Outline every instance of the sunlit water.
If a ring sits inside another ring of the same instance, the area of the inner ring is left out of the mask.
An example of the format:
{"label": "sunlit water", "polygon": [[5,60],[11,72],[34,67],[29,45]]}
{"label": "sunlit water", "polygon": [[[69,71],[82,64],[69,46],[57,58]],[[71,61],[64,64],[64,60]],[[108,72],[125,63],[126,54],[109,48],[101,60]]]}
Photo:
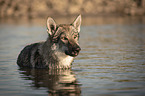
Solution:
{"label": "sunlit water", "polygon": [[105,95],[114,96],[145,96],[145,24],[137,19],[127,22],[126,19],[122,19],[126,23],[118,22],[112,23],[107,21],[102,24],[92,22],[88,26],[86,20],[81,28],[80,39],[80,44],[82,49],[80,54],[75,59],[72,66],[72,70],[55,70],[39,69],[35,70],[27,69],[19,69],[16,63],[17,57],[20,52],[25,45],[36,42],[43,40],[46,40],[47,36],[45,25],[37,24],[24,23],[18,24],[14,22],[9,24],[2,22],[0,25],[0,96],[49,96],[56,95],[87,96],[107,96]]}

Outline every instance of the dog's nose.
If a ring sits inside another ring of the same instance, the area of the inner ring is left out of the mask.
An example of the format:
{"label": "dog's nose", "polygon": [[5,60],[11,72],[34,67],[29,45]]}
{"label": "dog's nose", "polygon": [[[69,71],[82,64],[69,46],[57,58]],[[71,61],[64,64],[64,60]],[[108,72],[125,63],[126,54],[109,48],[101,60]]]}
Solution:
{"label": "dog's nose", "polygon": [[78,52],[82,49],[79,47],[78,47],[74,50]]}
{"label": "dog's nose", "polygon": [[77,48],[73,48],[71,53],[72,55],[73,56],[77,56],[79,53],[81,49],[79,46]]}
{"label": "dog's nose", "polygon": [[79,47],[75,48],[73,48],[72,52],[73,50],[73,52],[78,54],[80,52],[81,48]]}

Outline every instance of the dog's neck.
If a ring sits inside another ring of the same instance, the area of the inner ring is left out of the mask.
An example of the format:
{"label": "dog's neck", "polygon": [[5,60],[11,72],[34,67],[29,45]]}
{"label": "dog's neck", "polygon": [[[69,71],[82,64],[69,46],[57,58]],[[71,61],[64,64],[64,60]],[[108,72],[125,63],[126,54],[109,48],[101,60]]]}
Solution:
{"label": "dog's neck", "polygon": [[74,57],[72,57],[68,55],[67,55],[64,53],[58,50],[57,50],[55,51],[54,52],[55,56],[57,56],[59,64],[59,68],[65,68],[63,67],[67,68],[70,68],[72,62]]}
{"label": "dog's neck", "polygon": [[50,68],[55,68],[53,69],[58,68],[70,68],[71,67],[71,63],[72,63],[74,57],[70,57],[72,56],[67,55],[59,49],[59,45],[57,43],[53,43],[48,39],[47,41],[43,43],[40,49],[42,49],[40,52],[40,54],[44,54],[42,55],[44,59],[44,60],[49,67]]}

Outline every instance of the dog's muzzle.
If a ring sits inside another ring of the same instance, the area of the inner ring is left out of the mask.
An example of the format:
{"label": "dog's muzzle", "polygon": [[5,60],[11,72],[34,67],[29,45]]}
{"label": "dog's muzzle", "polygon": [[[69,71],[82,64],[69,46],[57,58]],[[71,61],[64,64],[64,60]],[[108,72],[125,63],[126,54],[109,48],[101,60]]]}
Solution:
{"label": "dog's muzzle", "polygon": [[74,57],[78,55],[81,49],[78,45],[77,47],[75,47],[70,50],[65,51],[66,56],[67,55],[71,55],[70,56]]}

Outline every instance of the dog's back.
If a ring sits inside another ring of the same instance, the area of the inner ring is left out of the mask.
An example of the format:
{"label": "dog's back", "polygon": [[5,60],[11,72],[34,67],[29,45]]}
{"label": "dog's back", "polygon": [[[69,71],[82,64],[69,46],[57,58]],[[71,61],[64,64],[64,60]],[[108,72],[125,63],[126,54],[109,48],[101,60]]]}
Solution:
{"label": "dog's back", "polygon": [[[33,43],[35,44],[28,45],[22,50],[18,57],[17,64],[21,67],[29,67],[33,68],[31,67],[40,68],[46,67],[44,63],[43,64],[43,59],[41,55],[40,55],[38,51],[39,51],[38,48],[41,44],[42,46],[42,43]],[[39,64],[40,63],[42,64]]]}

